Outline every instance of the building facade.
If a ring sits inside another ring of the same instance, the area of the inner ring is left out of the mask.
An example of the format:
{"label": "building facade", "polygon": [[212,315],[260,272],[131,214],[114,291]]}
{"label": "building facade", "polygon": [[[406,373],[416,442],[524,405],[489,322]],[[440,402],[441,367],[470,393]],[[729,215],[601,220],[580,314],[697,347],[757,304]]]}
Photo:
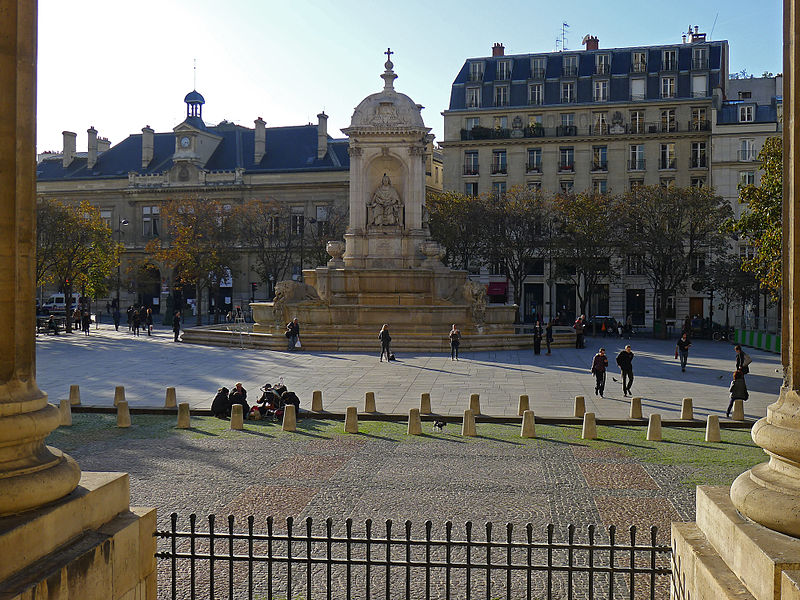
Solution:
{"label": "building facade", "polygon": [[[494,44],[491,56],[466,60],[452,85],[449,109],[444,112],[444,188],[470,194],[491,193],[501,195],[515,185],[552,192],[569,191],[621,192],[640,185],[711,185],[711,142],[713,110],[725,99],[728,76],[728,42],[710,41],[695,28],[683,36],[682,42],[672,45],[601,49],[597,37],[585,36],[585,50],[506,55],[502,45]],[[591,313],[624,319],[629,313],[637,325],[652,326],[652,291],[633,265],[623,264],[621,280],[605,283],[592,302]],[[562,311],[570,319],[576,315],[576,289],[547,277],[547,265],[530,274],[524,285],[521,315],[526,322],[541,314],[548,320]],[[703,299],[673,298],[667,309],[667,318],[704,312]],[[498,292],[503,291],[503,282],[484,271],[481,277]]]}

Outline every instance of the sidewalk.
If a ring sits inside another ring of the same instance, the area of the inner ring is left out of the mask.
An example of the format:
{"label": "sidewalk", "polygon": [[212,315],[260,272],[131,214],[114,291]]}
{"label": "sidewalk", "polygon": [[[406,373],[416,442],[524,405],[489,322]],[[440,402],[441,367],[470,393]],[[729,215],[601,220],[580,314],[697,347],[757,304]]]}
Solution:
{"label": "sidewalk", "polygon": [[[378,348],[369,348],[369,353],[283,352],[192,345],[172,342],[172,331],[160,325],[151,336],[133,337],[123,324],[117,333],[112,325],[102,324],[87,337],[82,334],[37,337],[37,382],[54,403],[68,396],[70,384],[80,384],[83,405],[112,406],[115,385],[125,385],[127,402],[133,407],[163,405],[166,386],[177,387],[178,402],[189,402],[193,408],[208,408],[217,388],[242,381],[251,403],[259,397],[258,387],[283,377],[286,385],[300,396],[302,408],[310,408],[312,390],[322,390],[325,410],[342,413],[347,406],[363,407],[365,391],[375,391],[378,412],[407,415],[409,408],[418,407],[421,392],[430,392],[434,412],[462,416],[472,393],[480,393],[482,413],[489,415],[516,415],[519,394],[529,394],[531,407],[539,416],[571,416],[574,396],[584,395],[587,410],[602,418],[623,418],[628,416],[629,399],[623,397],[614,357],[629,342],[635,352],[633,393],[643,398],[644,415],[658,411],[665,418],[679,418],[682,397],[692,397],[697,418],[710,414],[724,415],[735,357],[732,344],[702,340],[692,343],[687,371],[683,374],[674,355],[674,340],[587,338],[587,349],[554,349],[551,356],[533,354],[532,350],[464,353],[456,363],[443,353],[399,355],[397,363],[378,362]],[[782,380],[779,356],[747,348],[754,361],[747,379],[751,399],[745,403],[746,417],[756,419],[765,415],[767,406],[776,400]],[[610,363],[605,398],[594,396],[594,378],[589,371],[592,357],[601,345],[606,348]]]}

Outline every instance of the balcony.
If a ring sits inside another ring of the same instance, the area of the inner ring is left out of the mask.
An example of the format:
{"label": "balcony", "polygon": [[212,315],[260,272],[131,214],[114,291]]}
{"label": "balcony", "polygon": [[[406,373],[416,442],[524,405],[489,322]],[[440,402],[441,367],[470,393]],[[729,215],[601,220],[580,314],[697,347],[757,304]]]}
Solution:
{"label": "balcony", "polygon": [[692,64],[691,68],[694,70],[703,70],[708,69],[708,57],[696,57],[692,59]]}
{"label": "balcony", "polygon": [[744,150],[740,149],[737,153],[737,157],[739,162],[752,162],[757,160],[758,153],[753,149],[746,149]]}
{"label": "balcony", "polygon": [[609,75],[610,73],[610,65],[608,64],[596,64],[595,67],[595,74],[598,75]]}
{"label": "balcony", "polygon": [[531,77],[534,79],[544,79],[545,77],[545,69],[543,68],[533,68]]}
{"label": "balcony", "polygon": [[567,77],[577,77],[577,66],[565,65],[562,68],[562,76]]}
{"label": "balcony", "polygon": [[607,160],[592,160],[591,171],[595,172],[598,171],[608,171],[608,165]]}
{"label": "balcony", "polygon": [[507,174],[507,164],[495,163],[491,165],[491,173],[494,175],[503,174],[503,175]]}
{"label": "balcony", "polygon": [[525,137],[545,137],[545,129],[540,123],[536,123],[528,126],[524,129],[524,133]]}
{"label": "balcony", "polygon": [[468,176],[472,176],[479,175],[479,167],[477,163],[475,164],[465,164],[463,168],[463,175]]}
{"label": "balcony", "polygon": [[647,72],[647,66],[645,62],[640,61],[632,63],[631,72],[634,73],[643,73]]}
{"label": "balcony", "polygon": [[577,127],[573,125],[564,125],[556,127],[556,137],[573,136],[577,136]]}
{"label": "balcony", "polygon": [[642,134],[646,133],[647,129],[646,124],[641,121],[632,121],[629,126],[629,133],[634,134]]}
{"label": "balcony", "polygon": [[609,135],[609,127],[607,123],[600,124],[590,125],[589,132],[590,135]]}
{"label": "balcony", "polygon": [[645,159],[641,158],[642,159],[628,159],[628,171],[642,171],[646,170],[646,163]]}
{"label": "balcony", "polygon": [[672,170],[676,169],[676,158],[666,159],[662,158],[659,162],[659,170]]}
{"label": "balcony", "polygon": [[564,164],[559,164],[558,169],[559,173],[570,173],[574,172],[574,165],[571,163],[562,163]]}
{"label": "balcony", "polygon": [[711,125],[709,120],[693,120],[688,123],[688,131],[711,131]]}
{"label": "balcony", "polygon": [[533,161],[535,162],[530,162],[526,163],[526,173],[538,174],[542,174],[541,162]]}
{"label": "balcony", "polygon": [[506,128],[489,128],[487,127],[477,126],[470,129],[461,129],[461,141],[496,139],[506,139],[510,138],[510,130]]}
{"label": "balcony", "polygon": [[708,168],[707,158],[704,154],[700,156],[692,156],[690,160],[690,168],[694,169],[703,168],[703,169]]}

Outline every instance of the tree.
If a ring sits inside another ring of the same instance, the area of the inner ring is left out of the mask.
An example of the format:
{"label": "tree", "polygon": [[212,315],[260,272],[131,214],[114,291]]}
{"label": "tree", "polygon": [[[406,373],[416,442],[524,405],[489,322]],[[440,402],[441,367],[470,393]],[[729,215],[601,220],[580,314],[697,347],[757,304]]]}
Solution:
{"label": "tree", "polygon": [[754,273],[762,288],[770,294],[773,301],[777,301],[781,293],[782,245],[782,212],[783,208],[782,195],[782,175],[783,163],[782,140],[778,137],[771,137],[766,140],[758,156],[764,172],[759,186],[752,185],[740,186],[739,193],[739,201],[747,207],[739,219],[729,218],[725,223],[723,230],[730,231],[740,235],[752,245],[754,252],[752,256],[744,261],[742,265],[745,270]]}
{"label": "tree", "polygon": [[610,259],[614,249],[617,227],[617,218],[613,209],[612,195],[604,194],[593,194],[587,193],[573,194],[557,194],[552,202],[553,238],[552,255],[555,260],[555,268],[553,273],[556,278],[571,282],[576,288],[581,314],[586,314],[588,302],[601,280],[611,275]]}
{"label": "tree", "polygon": [[175,270],[178,281],[183,284],[194,285],[196,293],[197,325],[202,325],[202,294],[205,290],[218,291],[221,282],[234,272],[234,264],[238,257],[238,250],[234,247],[235,237],[232,219],[222,204],[214,200],[191,197],[168,201],[160,210],[165,221],[168,240],[154,239],[147,244],[146,251],[154,260],[162,262]]}
{"label": "tree", "polygon": [[755,300],[758,294],[757,282],[754,276],[742,269],[742,262],[738,255],[731,252],[726,252],[712,259],[705,267],[704,272],[694,279],[704,290],[709,291],[713,290],[725,304],[725,328],[730,327],[729,314],[729,305],[735,300],[741,300],[742,304]]}
{"label": "tree", "polygon": [[725,251],[728,240],[720,233],[719,225],[732,214],[730,204],[708,188],[691,187],[687,188],[650,186],[637,188],[618,198],[616,210],[625,234],[620,239],[622,249],[627,253],[639,257],[642,269],[654,290],[654,314],[661,326],[662,335],[667,335],[664,325],[666,300],[669,296],[683,290],[697,261],[702,257]]}
{"label": "tree", "polygon": [[[37,285],[52,282],[64,291],[69,312],[72,291],[79,289],[91,296],[97,296],[105,291],[108,278],[117,264],[120,249],[113,238],[111,229],[103,219],[99,209],[84,201],[77,204],[68,204],[52,199],[39,200],[37,208],[37,258],[36,267]],[[71,320],[67,318],[67,331],[71,331]]]}
{"label": "tree", "polygon": [[426,203],[431,235],[445,250],[445,261],[450,267],[468,270],[471,262],[483,258],[481,255],[484,244],[485,230],[485,221],[488,209],[486,197],[463,194],[451,191],[431,192],[427,195]]}
{"label": "tree", "polygon": [[304,243],[304,252],[309,264],[313,267],[325,265],[330,258],[326,249],[328,240],[342,240],[348,224],[348,210],[346,206],[332,204],[325,207],[326,220],[315,220],[306,224],[303,230],[305,236]]}

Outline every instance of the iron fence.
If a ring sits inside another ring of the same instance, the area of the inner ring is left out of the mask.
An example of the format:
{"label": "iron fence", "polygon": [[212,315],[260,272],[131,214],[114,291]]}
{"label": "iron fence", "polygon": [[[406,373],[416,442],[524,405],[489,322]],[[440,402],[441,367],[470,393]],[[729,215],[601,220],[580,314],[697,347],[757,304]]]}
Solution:
{"label": "iron fence", "polygon": [[279,524],[270,516],[258,532],[254,516],[248,517],[245,530],[238,528],[232,515],[220,530],[213,514],[208,517],[207,528],[199,529],[197,515],[189,515],[189,531],[178,529],[178,514],[172,513],[170,530],[159,530],[159,576],[163,587],[159,597],[182,598],[245,598],[252,599],[380,598],[551,599],[666,599],[669,592],[671,547],[657,544],[657,527],[651,527],[645,543],[637,543],[637,527],[627,529],[627,541],[619,540],[615,526],[604,529],[589,525],[582,536],[573,524],[566,527],[566,538],[557,538],[555,525],[546,525],[546,541],[536,541],[532,524],[519,528],[508,522],[497,538],[491,522],[480,528],[467,521],[461,539],[455,539],[452,521],[444,523],[444,538],[434,538],[432,521],[425,521],[421,536],[414,534],[412,522],[406,520],[397,533],[391,520],[385,521],[382,533],[377,534],[370,519],[363,522],[363,531],[354,534],[352,518],[336,531],[331,517],[316,529],[310,516],[297,528],[292,517]]}

